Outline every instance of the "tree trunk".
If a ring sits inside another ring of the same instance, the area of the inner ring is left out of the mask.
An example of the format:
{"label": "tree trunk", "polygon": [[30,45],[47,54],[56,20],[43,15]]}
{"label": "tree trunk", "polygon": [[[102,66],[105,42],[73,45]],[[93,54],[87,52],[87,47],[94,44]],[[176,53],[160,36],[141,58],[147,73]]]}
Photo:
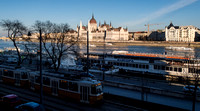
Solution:
{"label": "tree trunk", "polygon": [[16,44],[15,40],[13,40],[13,43],[16,49],[18,56],[18,61],[17,66],[20,66],[21,64],[21,56],[18,48]]}

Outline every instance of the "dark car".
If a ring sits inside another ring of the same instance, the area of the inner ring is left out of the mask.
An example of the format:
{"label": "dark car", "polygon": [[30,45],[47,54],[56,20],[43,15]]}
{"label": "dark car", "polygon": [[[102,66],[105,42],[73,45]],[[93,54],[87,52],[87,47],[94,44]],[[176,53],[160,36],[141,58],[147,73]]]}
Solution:
{"label": "dark car", "polygon": [[33,102],[29,102],[27,103],[26,103],[19,105],[15,107],[15,111],[45,111],[44,108],[45,107],[42,107],[39,103]]}
{"label": "dark car", "polygon": [[9,94],[9,95],[4,96],[0,99],[2,99],[1,102],[3,106],[9,108],[13,108],[17,105],[21,104],[21,101],[17,95],[13,94]]}

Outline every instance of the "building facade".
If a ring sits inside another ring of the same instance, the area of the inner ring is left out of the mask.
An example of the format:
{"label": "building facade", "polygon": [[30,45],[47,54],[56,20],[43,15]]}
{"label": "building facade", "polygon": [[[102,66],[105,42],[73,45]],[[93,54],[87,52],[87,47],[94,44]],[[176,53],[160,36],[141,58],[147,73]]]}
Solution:
{"label": "building facade", "polygon": [[199,29],[193,26],[174,26],[172,23],[172,21],[169,26],[165,27],[165,35],[166,41],[171,41],[186,42],[194,42],[199,41],[200,33]]}
{"label": "building facade", "polygon": [[126,29],[121,27],[116,28],[112,27],[111,23],[107,25],[105,21],[104,24],[99,23],[99,25],[97,25],[97,23],[93,15],[92,18],[88,21],[88,25],[87,26],[83,26],[82,22],[80,20],[80,26],[77,26],[77,30],[79,37],[80,40],[86,40],[87,36],[87,32],[88,30],[89,40],[92,41],[99,41],[104,40],[105,34],[105,30],[106,32],[106,36],[105,40],[108,41],[124,41],[122,40],[126,41],[129,40],[127,27]]}

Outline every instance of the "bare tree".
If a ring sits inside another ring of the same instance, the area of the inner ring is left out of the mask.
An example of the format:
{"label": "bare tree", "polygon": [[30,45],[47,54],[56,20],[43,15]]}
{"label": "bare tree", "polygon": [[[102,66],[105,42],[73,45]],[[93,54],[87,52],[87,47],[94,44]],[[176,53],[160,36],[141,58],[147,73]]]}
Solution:
{"label": "bare tree", "polygon": [[76,52],[75,48],[74,48],[78,41],[78,37],[76,36],[70,35],[70,29],[68,24],[56,24],[49,21],[43,22],[40,21],[36,21],[33,27],[37,31],[41,30],[42,34],[42,39],[43,47],[48,56],[51,60],[51,62],[55,71],[58,71],[60,67],[63,56],[67,55],[70,53],[76,53]]}
{"label": "bare tree", "polygon": [[2,20],[2,22],[0,22],[0,26],[5,30],[7,31],[7,34],[10,39],[13,43],[13,44],[16,49],[18,57],[18,61],[17,65],[20,66],[23,61],[21,59],[21,55],[19,50],[19,46],[17,45],[16,40],[18,40],[21,36],[22,38],[23,33],[26,32],[26,28],[20,21],[16,20],[13,21],[9,20]]}

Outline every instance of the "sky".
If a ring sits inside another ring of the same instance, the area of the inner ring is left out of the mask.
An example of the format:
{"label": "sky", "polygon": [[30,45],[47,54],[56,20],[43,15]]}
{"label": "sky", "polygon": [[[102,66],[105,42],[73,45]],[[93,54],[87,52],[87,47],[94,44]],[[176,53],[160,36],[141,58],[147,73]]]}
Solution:
{"label": "sky", "polygon": [[[45,21],[49,20],[54,23],[68,23],[72,29],[76,30],[77,25],[80,25],[80,19],[83,23],[83,25],[87,25],[88,22],[91,18],[93,13],[98,25],[100,21],[103,24],[105,20],[108,25],[111,21],[113,27],[119,27],[121,26],[125,28],[127,27],[129,32],[138,31],[147,31],[145,24],[160,24],[158,25],[154,25],[150,26],[150,30],[164,29],[168,25],[169,25],[172,21],[174,25],[181,26],[193,25],[194,26],[200,28],[200,13],[199,15],[200,7],[200,0],[0,0],[0,21],[8,19],[11,20],[18,20],[22,22],[25,26],[30,27],[34,24],[36,20]],[[0,28],[0,36],[7,36],[5,31]]]}

